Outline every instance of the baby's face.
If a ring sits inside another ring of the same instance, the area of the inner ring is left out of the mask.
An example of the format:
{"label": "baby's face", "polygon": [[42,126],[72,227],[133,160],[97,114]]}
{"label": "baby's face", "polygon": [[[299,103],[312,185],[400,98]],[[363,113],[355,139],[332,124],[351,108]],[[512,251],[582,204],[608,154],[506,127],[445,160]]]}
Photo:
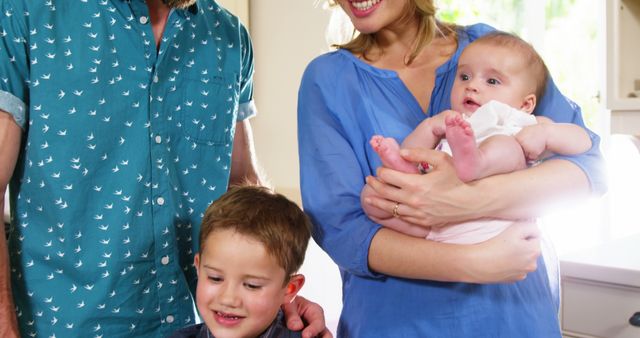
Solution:
{"label": "baby's face", "polygon": [[196,295],[196,303],[201,317],[216,338],[256,337],[264,331],[275,318],[281,305],[285,300],[286,288],[284,284],[285,271],[265,249],[263,244],[249,237],[239,234],[232,230],[215,230],[206,240],[202,254],[196,257],[195,263],[198,270],[198,281]]}
{"label": "baby's face", "polygon": [[469,115],[482,105],[492,100],[496,100],[518,109],[522,109],[526,96],[532,93],[532,84],[534,80],[529,78],[526,66],[520,58],[519,54],[509,50],[508,48],[481,43],[468,45],[460,56],[456,78],[453,85],[451,96],[451,104],[453,110]]}

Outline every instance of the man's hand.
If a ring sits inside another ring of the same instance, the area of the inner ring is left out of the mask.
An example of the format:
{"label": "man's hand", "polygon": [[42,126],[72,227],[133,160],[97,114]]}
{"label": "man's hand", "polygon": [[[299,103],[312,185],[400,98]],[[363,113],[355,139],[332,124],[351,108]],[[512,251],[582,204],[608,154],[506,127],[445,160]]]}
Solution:
{"label": "man's hand", "polygon": [[[301,296],[298,296],[290,303],[283,305],[283,309],[287,325],[290,330],[298,331],[304,328],[302,332],[302,337],[305,338],[319,337],[324,338],[331,338],[333,337],[331,333],[326,327],[323,310],[319,305],[308,300]],[[305,323],[309,324],[305,327]]]}

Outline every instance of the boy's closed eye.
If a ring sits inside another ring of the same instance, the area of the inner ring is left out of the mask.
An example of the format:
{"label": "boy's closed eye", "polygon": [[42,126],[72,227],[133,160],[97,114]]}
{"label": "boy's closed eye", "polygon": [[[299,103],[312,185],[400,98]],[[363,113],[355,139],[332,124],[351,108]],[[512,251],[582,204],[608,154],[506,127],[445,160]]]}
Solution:
{"label": "boy's closed eye", "polygon": [[255,283],[246,282],[242,284],[248,289],[251,290],[260,290],[263,286],[263,285],[256,283]]}
{"label": "boy's closed eye", "polygon": [[208,279],[212,281],[212,282],[219,283],[223,281],[224,279],[222,277],[218,276],[208,276]]}

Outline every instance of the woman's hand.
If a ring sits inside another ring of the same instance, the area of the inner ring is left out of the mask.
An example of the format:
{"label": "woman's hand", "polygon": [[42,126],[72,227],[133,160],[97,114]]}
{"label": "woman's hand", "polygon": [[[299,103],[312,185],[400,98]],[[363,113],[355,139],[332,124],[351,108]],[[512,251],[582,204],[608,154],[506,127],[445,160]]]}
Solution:
{"label": "woman's hand", "polygon": [[[293,331],[297,331],[302,330],[302,337],[305,338],[317,337],[324,338],[331,338],[333,337],[331,333],[326,327],[323,309],[317,304],[310,301],[299,295],[294,298],[292,302],[283,305],[283,309],[286,322],[289,329]],[[309,323],[305,328],[304,323]]]}
{"label": "woman's hand", "polygon": [[523,220],[510,226],[499,235],[487,241],[472,245],[469,254],[469,264],[464,265],[468,268],[466,275],[470,277],[470,282],[483,283],[513,282],[525,279],[527,273],[535,271],[537,267],[537,259],[541,253],[540,240],[540,233],[534,221]]}
{"label": "woman's hand", "polygon": [[367,183],[379,196],[368,199],[371,205],[384,210],[393,210],[396,202],[400,203],[397,211],[400,218],[407,222],[427,227],[432,226],[437,227],[452,223],[456,223],[482,217],[475,212],[479,208],[477,195],[473,193],[472,186],[461,181],[457,176],[451,158],[448,154],[436,150],[415,148],[417,149],[403,149],[401,153],[402,157],[411,162],[420,163],[426,162],[434,169],[425,175],[403,173],[387,168],[378,168],[377,177],[367,177]]}

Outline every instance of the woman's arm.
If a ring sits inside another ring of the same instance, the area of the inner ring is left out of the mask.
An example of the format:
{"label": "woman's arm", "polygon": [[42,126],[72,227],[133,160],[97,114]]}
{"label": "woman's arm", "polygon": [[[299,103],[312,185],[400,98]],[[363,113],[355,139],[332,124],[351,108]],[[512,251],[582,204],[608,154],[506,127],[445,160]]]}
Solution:
{"label": "woman's arm", "polygon": [[401,203],[399,210],[401,217],[409,222],[426,226],[440,226],[475,219],[489,217],[511,219],[524,219],[538,216],[556,203],[584,198],[590,194],[589,183],[583,171],[572,163],[564,160],[549,160],[534,167],[506,174],[491,176],[474,182],[464,183],[458,179],[451,165],[450,157],[442,152],[420,149],[411,149],[403,152],[407,160],[425,161],[434,166],[434,170],[426,175],[415,175],[402,173],[385,168],[379,168],[377,178],[371,177],[367,182],[383,198],[371,200],[372,204],[380,208],[387,208],[397,202]]}
{"label": "woman's arm", "polygon": [[372,240],[369,252],[369,260],[370,268],[376,272],[398,277],[417,279],[479,283],[511,282],[524,279],[527,273],[534,271],[537,267],[536,260],[540,253],[540,241],[537,227],[532,223],[523,222],[512,225],[498,236],[481,243],[470,245],[462,245],[442,243],[404,235],[389,229],[381,229]]}

